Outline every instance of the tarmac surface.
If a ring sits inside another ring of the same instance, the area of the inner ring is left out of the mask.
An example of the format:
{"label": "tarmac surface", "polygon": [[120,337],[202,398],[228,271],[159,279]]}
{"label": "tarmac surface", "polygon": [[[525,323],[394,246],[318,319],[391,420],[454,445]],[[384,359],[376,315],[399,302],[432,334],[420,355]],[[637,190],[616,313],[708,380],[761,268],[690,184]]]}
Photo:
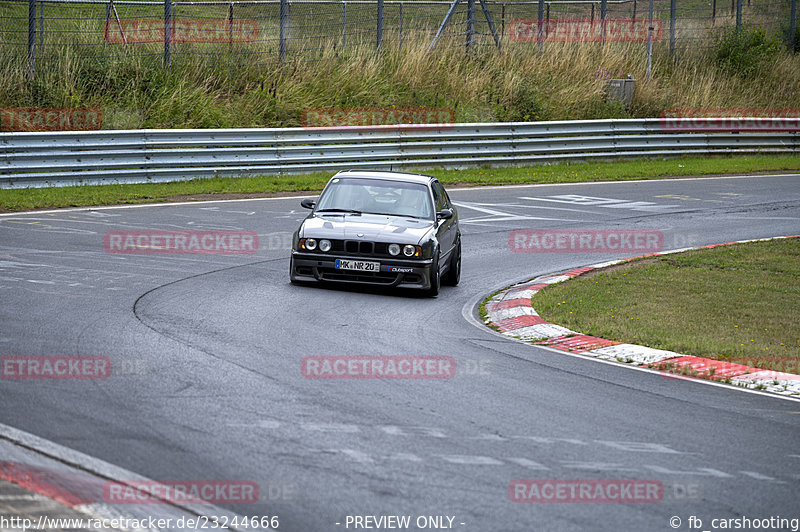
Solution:
{"label": "tarmac surface", "polygon": [[[475,323],[478,302],[499,288],[538,275],[639,254],[616,251],[518,253],[509,248],[509,233],[521,229],[660,230],[666,249],[800,233],[800,175],[782,175],[451,190],[463,232],[463,274],[459,287],[444,287],[436,299],[381,289],[304,286],[288,284],[289,238],[307,212],[292,198],[37,212],[0,216],[0,354],[10,356],[106,357],[113,370],[102,379],[0,379],[0,422],[157,481],[248,481],[259,485],[258,501],[245,504],[214,503],[241,516],[280,516],[280,530],[319,531],[353,529],[356,516],[409,516],[411,525],[475,531],[559,530],[687,530],[700,519],[708,530],[714,518],[800,518],[800,402],[664,376],[554,352],[502,338]],[[449,379],[308,379],[300,372],[303,356],[450,356],[459,370]],[[103,245],[107,231],[251,231],[259,236],[254,254],[110,254]],[[511,501],[510,485],[519,479],[656,482],[664,489],[657,501],[525,503]],[[0,484],[0,514],[70,513],[6,484]]]}

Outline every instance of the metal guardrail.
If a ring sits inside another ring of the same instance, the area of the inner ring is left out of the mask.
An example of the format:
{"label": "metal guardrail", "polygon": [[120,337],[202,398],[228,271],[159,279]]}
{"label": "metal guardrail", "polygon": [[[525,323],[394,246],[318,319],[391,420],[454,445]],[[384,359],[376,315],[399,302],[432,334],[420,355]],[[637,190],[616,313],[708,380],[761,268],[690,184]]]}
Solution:
{"label": "metal guardrail", "polygon": [[445,167],[507,166],[563,160],[579,160],[686,155],[749,153],[788,153],[800,151],[800,131],[794,118],[792,131],[752,130],[753,124],[765,124],[761,118],[702,119],[706,131],[685,132],[680,129],[691,123],[661,119],[635,119],[516,123],[496,123],[265,129],[90,131],[86,132],[0,132],[0,188],[16,188],[88,184],[163,182],[207,177],[299,173],[361,168],[390,169]]}

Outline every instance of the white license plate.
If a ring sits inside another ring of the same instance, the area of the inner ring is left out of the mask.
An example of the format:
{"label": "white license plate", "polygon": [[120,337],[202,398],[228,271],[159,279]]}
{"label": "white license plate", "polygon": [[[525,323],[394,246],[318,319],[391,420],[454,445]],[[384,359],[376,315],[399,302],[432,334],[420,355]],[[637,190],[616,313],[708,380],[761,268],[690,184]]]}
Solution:
{"label": "white license plate", "polygon": [[374,272],[380,272],[380,262],[361,261],[353,260],[336,259],[335,266],[336,269],[352,270]]}

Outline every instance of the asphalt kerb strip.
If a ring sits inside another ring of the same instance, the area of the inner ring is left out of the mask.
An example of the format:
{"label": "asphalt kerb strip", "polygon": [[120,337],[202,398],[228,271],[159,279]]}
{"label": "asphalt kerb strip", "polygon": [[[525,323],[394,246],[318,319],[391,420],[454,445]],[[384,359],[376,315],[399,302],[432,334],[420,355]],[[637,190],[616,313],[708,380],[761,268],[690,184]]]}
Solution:
{"label": "asphalt kerb strip", "polygon": [[738,241],[672,250],[606,262],[558,273],[543,275],[508,287],[497,293],[485,302],[486,317],[485,324],[510,337],[534,344],[605,360],[641,366],[663,371],[666,378],[712,380],[746,388],[771,392],[787,396],[800,397],[800,375],[764,369],[707,358],[686,355],[675,352],[609,340],[572,331],[562,326],[548,322],[538,314],[532,305],[531,298],[544,287],[569,280],[588,272],[643,258],[736,244],[800,237],[800,235],[789,235],[770,238]]}

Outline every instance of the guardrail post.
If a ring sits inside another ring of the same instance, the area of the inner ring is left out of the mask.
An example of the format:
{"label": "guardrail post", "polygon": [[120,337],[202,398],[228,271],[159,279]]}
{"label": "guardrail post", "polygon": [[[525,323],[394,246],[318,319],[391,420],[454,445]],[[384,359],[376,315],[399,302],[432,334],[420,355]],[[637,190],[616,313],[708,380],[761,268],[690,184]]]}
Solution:
{"label": "guardrail post", "polygon": [[790,31],[789,42],[790,50],[794,51],[797,44],[796,40],[797,26],[797,0],[792,0],[791,4],[790,19]]}
{"label": "guardrail post", "polygon": [[671,0],[670,3],[670,54],[673,59],[675,54],[676,36],[676,0]]}
{"label": "guardrail post", "polygon": [[171,0],[164,0],[164,63],[165,67],[169,68],[171,64],[171,48],[173,20],[172,19],[172,7]]}
{"label": "guardrail post", "polygon": [[742,0],[736,0],[736,29],[737,31],[741,29],[742,23],[742,10],[743,4]]}
{"label": "guardrail post", "polygon": [[601,0],[601,10],[600,14],[601,20],[601,35],[602,43],[605,44],[606,32],[606,26],[607,4],[607,0]]}
{"label": "guardrail post", "polygon": [[290,17],[288,0],[280,0],[280,15],[279,44],[279,58],[280,62],[284,62],[288,48],[289,40],[289,15]]}
{"label": "guardrail post", "polygon": [[377,0],[377,17],[376,40],[376,50],[379,52],[381,48],[383,39],[384,15],[384,0]]}
{"label": "guardrail post", "polygon": [[35,75],[36,42],[36,5],[35,0],[29,0],[28,27],[28,74],[30,79],[34,79]]}
{"label": "guardrail post", "polygon": [[537,25],[537,48],[540,55],[543,51],[544,35],[544,22],[545,0],[538,0]]}

